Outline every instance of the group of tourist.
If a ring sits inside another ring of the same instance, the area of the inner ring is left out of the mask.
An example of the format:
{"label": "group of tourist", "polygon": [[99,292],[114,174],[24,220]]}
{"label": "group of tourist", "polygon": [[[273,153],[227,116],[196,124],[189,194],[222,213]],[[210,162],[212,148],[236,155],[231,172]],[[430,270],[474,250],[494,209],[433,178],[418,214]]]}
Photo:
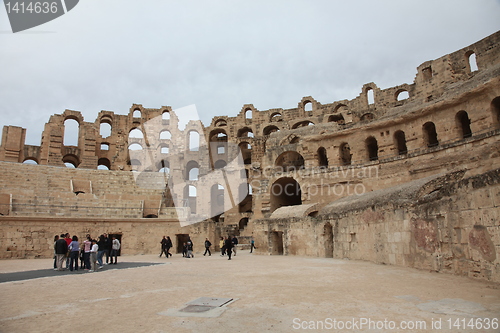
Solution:
{"label": "group of tourist", "polygon": [[[219,245],[221,250],[221,256],[227,255],[230,261],[233,253],[236,257],[237,251],[238,240],[236,236],[231,237],[220,237]],[[160,258],[164,253],[167,259],[172,256],[169,249],[173,246],[171,240],[169,236],[164,236],[160,242],[161,246]],[[186,258],[194,258],[193,249],[193,243],[190,238],[185,242],[183,243],[182,252],[182,256]],[[204,256],[208,255],[211,256],[211,249],[212,244],[207,237],[204,242],[205,249]],[[255,247],[253,237],[251,243],[251,247],[250,252],[252,252]]]}
{"label": "group of tourist", "polygon": [[[94,273],[97,269],[103,268],[103,257],[106,256],[106,264],[117,264],[117,258],[121,245],[118,239],[113,235],[110,240],[107,234],[100,235],[97,240],[91,238],[90,234],[87,234],[85,240],[80,243],[77,235],[71,237],[69,233],[54,236],[54,270],[62,271],[67,269],[77,271],[79,267],[78,260],[80,260],[80,268]],[[65,269],[63,267],[65,261]]]}

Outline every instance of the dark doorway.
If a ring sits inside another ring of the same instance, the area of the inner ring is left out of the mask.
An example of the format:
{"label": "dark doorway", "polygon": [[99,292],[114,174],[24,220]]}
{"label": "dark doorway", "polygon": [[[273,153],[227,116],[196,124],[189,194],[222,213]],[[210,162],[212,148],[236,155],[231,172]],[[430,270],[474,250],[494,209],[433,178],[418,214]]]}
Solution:
{"label": "dark doorway", "polygon": [[279,231],[272,231],[270,237],[271,235],[271,255],[282,255],[284,254],[283,241],[283,232]]}
{"label": "dark doorway", "polygon": [[183,252],[183,244],[190,240],[189,234],[176,234],[176,238],[177,242],[176,251],[177,254]]}
{"label": "dark doorway", "polygon": [[325,258],[333,258],[333,229],[331,224],[327,222],[324,226],[324,242],[325,254]]}
{"label": "dark doorway", "polygon": [[461,138],[468,138],[472,136],[472,132],[470,126],[471,122],[466,111],[459,111],[456,116],[457,126],[459,129]]}

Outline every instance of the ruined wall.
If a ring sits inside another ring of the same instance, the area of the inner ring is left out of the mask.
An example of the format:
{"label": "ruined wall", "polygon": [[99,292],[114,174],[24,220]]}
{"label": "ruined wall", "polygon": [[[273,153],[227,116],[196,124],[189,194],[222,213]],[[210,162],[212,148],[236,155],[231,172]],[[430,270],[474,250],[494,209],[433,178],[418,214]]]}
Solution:
{"label": "ruined wall", "polygon": [[[317,216],[289,219],[261,220],[255,222],[256,243],[257,249],[261,253],[315,256],[367,260],[382,264],[397,265],[466,276],[500,283],[500,168],[486,173],[466,178],[464,170],[437,177],[432,177],[394,188],[377,191],[357,197],[344,198],[325,207]],[[281,238],[277,239],[277,232]]]}

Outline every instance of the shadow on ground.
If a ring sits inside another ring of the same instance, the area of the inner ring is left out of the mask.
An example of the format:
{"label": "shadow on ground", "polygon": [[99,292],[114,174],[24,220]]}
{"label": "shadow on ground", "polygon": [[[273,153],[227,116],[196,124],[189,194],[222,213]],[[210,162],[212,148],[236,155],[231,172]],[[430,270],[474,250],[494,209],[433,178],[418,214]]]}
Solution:
{"label": "shadow on ground", "polygon": [[[47,269],[27,271],[6,273],[0,273],[0,283],[19,281],[47,277],[51,277],[64,275],[85,274],[90,272],[88,270],[80,269],[76,271],[65,270],[63,271],[55,271],[51,268],[52,269]],[[121,262],[115,265],[104,265],[102,269],[98,269],[97,273],[103,271],[121,269],[133,268],[149,266],[156,265],[160,265],[160,263],[132,262]]]}

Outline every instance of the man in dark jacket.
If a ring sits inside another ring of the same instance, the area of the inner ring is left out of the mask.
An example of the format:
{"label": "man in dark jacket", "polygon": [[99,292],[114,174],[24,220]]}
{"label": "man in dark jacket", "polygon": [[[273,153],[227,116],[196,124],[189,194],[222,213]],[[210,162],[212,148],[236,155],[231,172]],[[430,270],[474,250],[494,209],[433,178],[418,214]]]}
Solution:
{"label": "man in dark jacket", "polygon": [[210,246],[212,245],[208,238],[206,238],[205,243],[205,250],[206,248],[204,255],[203,253],[204,257],[207,253],[207,251],[210,257],[211,255]]}
{"label": "man in dark jacket", "polygon": [[226,237],[224,244],[225,250],[229,257],[228,260],[231,260],[231,257],[233,245],[232,241],[230,237]]}
{"label": "man in dark jacket", "polygon": [[61,271],[63,271],[63,264],[65,260],[66,256],[67,251],[68,253],[68,247],[67,243],[65,239],[65,234],[61,234],[60,239],[55,242],[54,246],[56,257],[56,262],[57,266],[56,270]]}

